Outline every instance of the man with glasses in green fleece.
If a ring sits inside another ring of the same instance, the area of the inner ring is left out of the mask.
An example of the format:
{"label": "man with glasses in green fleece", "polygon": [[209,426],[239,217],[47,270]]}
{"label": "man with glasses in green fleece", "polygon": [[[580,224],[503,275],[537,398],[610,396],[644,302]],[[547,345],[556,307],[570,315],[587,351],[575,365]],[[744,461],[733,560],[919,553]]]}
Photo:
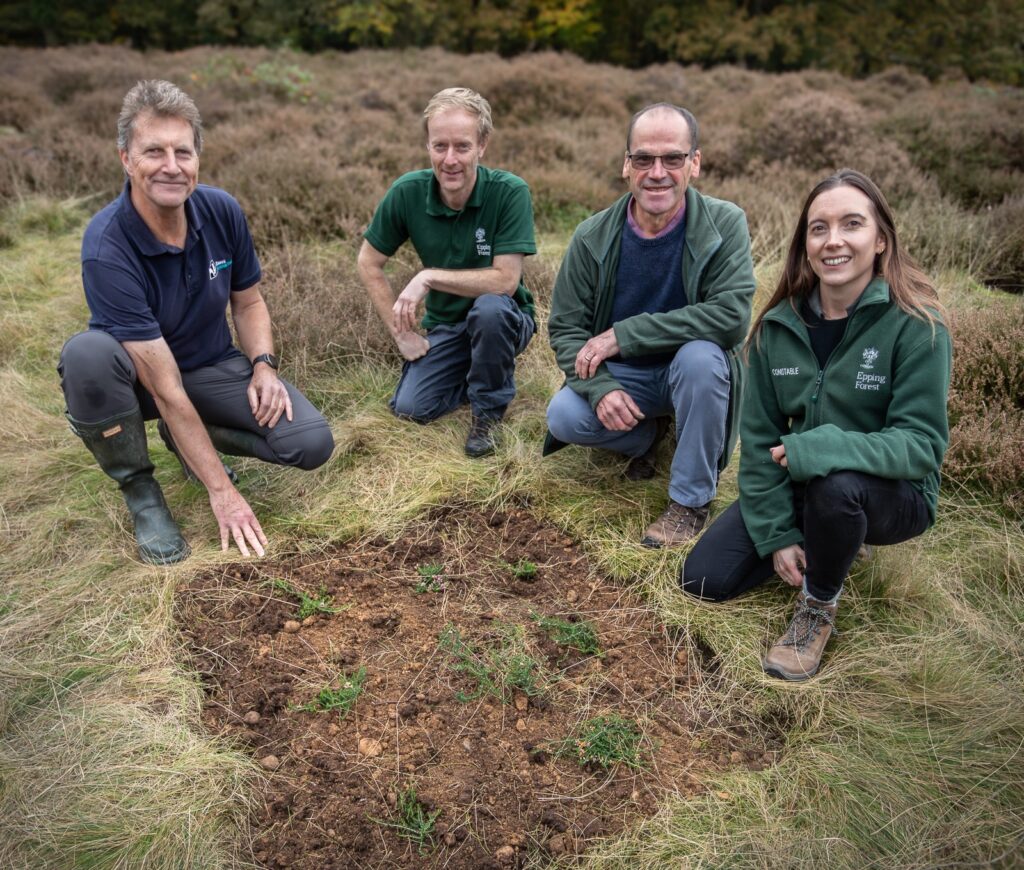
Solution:
{"label": "man with glasses in green fleece", "polygon": [[622,175],[630,190],[609,208],[583,221],[573,236],[555,282],[548,337],[567,382],[548,405],[545,455],[569,443],[608,449],[630,457],[625,476],[636,481],[654,476],[657,448],[674,416],[677,442],[671,468],[668,507],[645,531],[641,543],[653,548],[683,545],[693,539],[705,525],[719,474],[734,447],[741,374],[736,354],[747,332],[755,286],[749,234],[744,213],[737,205],[705,196],[689,185],[700,176],[697,120],[685,108],[658,102],[634,114],[628,130]]}

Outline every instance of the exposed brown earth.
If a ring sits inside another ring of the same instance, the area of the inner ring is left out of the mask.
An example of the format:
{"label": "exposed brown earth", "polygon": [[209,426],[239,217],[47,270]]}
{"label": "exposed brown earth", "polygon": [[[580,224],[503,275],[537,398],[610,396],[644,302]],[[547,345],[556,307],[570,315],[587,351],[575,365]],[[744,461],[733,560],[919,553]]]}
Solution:
{"label": "exposed brown earth", "polygon": [[[654,812],[667,793],[700,794],[703,773],[732,766],[759,769],[774,762],[777,744],[764,738],[761,723],[726,721],[717,710],[701,709],[698,688],[707,675],[700,651],[681,632],[666,630],[638,598],[595,575],[575,542],[520,509],[489,515],[447,507],[406,531],[398,540],[358,541],[316,558],[273,565],[237,565],[199,578],[179,591],[179,618],[194,660],[209,689],[203,720],[209,730],[246,746],[268,774],[263,808],[254,820],[256,861],[271,868],[428,867],[519,867],[580,854],[593,839],[612,835]],[[639,733],[638,766],[578,759],[597,746],[579,738],[580,726],[600,716],[616,716]],[[348,713],[303,711],[323,688],[355,683],[364,667],[362,690]],[[543,618],[593,626],[600,652],[574,650]],[[322,587],[336,612],[299,618],[299,599],[289,589],[315,596]],[[402,804],[433,824],[418,841],[399,830]]]}

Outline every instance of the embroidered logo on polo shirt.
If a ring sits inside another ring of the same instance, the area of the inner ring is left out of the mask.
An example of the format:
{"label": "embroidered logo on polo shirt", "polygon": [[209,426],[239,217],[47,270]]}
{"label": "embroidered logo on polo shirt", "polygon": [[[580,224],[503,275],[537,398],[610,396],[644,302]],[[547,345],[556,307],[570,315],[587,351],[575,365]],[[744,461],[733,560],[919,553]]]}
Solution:
{"label": "embroidered logo on polo shirt", "polygon": [[232,265],[232,260],[211,260],[209,266],[209,277],[211,281],[215,279],[220,272],[228,268]]}
{"label": "embroidered logo on polo shirt", "polygon": [[491,245],[486,243],[486,232],[484,228],[480,227],[475,231],[476,249],[478,256],[491,256]]}
{"label": "embroidered logo on polo shirt", "polygon": [[869,370],[873,369],[874,363],[877,359],[879,355],[879,351],[873,347],[869,347],[864,349],[862,356],[863,361],[860,367],[863,369]]}

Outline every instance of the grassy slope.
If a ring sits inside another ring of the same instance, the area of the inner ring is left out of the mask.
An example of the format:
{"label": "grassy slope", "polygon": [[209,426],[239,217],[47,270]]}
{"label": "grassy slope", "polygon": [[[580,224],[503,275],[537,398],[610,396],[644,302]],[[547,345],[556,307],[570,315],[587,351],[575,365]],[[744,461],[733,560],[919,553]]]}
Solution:
{"label": "grassy slope", "polygon": [[[520,390],[503,448],[495,458],[473,463],[460,454],[465,412],[425,428],[396,422],[383,408],[395,372],[374,363],[355,363],[309,386],[326,405],[340,446],[328,467],[309,475],[242,464],[242,482],[273,542],[273,553],[313,551],[362,532],[393,532],[427,506],[454,499],[484,506],[520,498],[585,542],[601,570],[646,592],[662,608],[667,622],[687,628],[715,663],[694,701],[694,716],[732,712],[786,733],[786,753],[775,770],[723,777],[703,800],[667,802],[662,814],[631,835],[598,850],[598,866],[791,866],[829,861],[838,866],[932,866],[949,861],[1013,860],[1024,828],[1024,632],[1024,542],[992,509],[947,495],[938,527],[916,542],[884,550],[853,577],[823,676],[806,686],[781,685],[764,678],[757,663],[767,638],[782,627],[791,596],[776,586],[722,607],[698,606],[675,591],[678,557],[644,551],[635,542],[646,520],[664,504],[664,477],[644,486],[627,485],[607,457],[570,449],[543,463],[536,461],[546,399],[559,381],[544,341],[535,341],[521,367]],[[245,859],[245,817],[256,775],[248,758],[204,736],[197,727],[200,691],[193,676],[181,669],[171,603],[174,585],[193,571],[227,561],[214,547],[216,529],[201,489],[184,483],[165,450],[152,450],[168,498],[195,550],[191,560],[171,570],[153,570],[134,561],[130,529],[119,497],[63,423],[54,363],[62,340],[85,321],[77,268],[78,229],[21,232],[0,263],[0,392],[6,412],[0,420],[0,571],[4,577],[0,601],[0,866],[217,866]],[[725,478],[719,507],[736,494],[733,469]]]}

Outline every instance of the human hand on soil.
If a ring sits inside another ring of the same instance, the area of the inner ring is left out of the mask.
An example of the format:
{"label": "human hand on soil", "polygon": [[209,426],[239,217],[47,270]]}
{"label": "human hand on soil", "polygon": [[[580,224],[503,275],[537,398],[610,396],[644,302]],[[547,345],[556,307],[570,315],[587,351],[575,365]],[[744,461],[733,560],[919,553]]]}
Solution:
{"label": "human hand on soil", "polygon": [[233,485],[224,490],[209,492],[210,505],[219,524],[222,551],[226,552],[229,547],[229,539],[233,539],[243,556],[249,557],[250,553],[247,544],[251,546],[258,556],[263,557],[268,541],[250,506]]}

